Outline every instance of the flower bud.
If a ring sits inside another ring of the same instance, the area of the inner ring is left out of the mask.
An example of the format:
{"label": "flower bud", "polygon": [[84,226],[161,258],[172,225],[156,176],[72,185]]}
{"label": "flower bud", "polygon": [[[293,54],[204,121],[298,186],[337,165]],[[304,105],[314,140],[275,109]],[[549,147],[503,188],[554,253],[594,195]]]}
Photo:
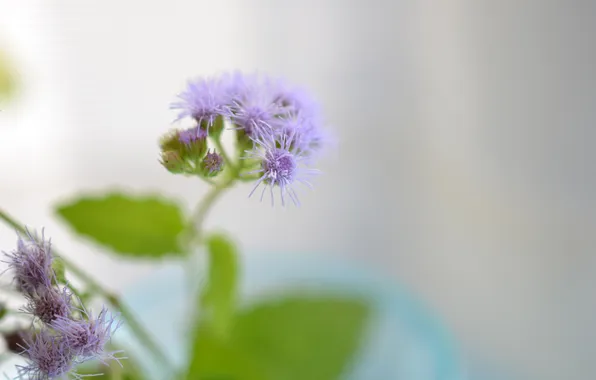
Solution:
{"label": "flower bud", "polygon": [[179,153],[175,151],[165,151],[161,153],[161,158],[160,162],[166,169],[172,173],[182,173],[185,167],[184,160],[181,158]]}
{"label": "flower bud", "polygon": [[204,156],[207,150],[207,132],[204,128],[195,127],[185,130],[179,132],[179,141],[181,144],[181,156],[186,159],[196,162]]}
{"label": "flower bud", "polygon": [[161,137],[159,144],[162,151],[180,151],[183,145],[180,139],[180,130],[171,130]]}
{"label": "flower bud", "polygon": [[204,176],[209,177],[215,176],[222,171],[224,162],[222,156],[214,151],[212,153],[208,152],[201,162],[200,166],[201,172]]}

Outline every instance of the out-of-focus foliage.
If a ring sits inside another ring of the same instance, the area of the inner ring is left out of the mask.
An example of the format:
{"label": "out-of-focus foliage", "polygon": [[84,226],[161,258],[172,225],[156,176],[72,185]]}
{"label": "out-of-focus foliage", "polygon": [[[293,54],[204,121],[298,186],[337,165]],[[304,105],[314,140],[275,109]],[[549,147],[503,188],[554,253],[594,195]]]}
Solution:
{"label": "out-of-focus foliage", "polygon": [[219,336],[223,337],[227,335],[230,323],[232,319],[236,302],[236,288],[238,280],[238,256],[237,249],[231,241],[223,235],[219,234],[215,234],[208,237],[206,243],[208,256],[210,262],[208,267],[207,282],[200,296],[201,311],[209,313],[210,320],[215,333]]}
{"label": "out-of-focus foliage", "polygon": [[201,325],[197,332],[193,347],[186,379],[191,380],[302,380],[306,379],[329,380],[337,380],[346,369],[357,350],[364,334],[369,310],[368,305],[361,300],[305,295],[303,296],[289,296],[257,305],[238,313],[235,317],[229,337],[221,339],[208,324]]}
{"label": "out-of-focus foliage", "polygon": [[97,197],[83,197],[57,207],[57,213],[79,234],[92,239],[121,255],[138,258],[159,258],[169,255],[183,256],[183,251],[180,245],[179,236],[185,227],[185,221],[183,213],[175,202],[157,196],[145,197],[139,197],[117,193],[111,193],[106,195]]}

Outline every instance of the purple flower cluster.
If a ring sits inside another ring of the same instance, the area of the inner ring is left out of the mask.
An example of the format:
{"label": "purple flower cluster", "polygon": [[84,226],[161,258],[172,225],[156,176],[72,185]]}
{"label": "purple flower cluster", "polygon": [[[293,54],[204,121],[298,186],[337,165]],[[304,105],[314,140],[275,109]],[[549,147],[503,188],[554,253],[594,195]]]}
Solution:
{"label": "purple flower cluster", "polygon": [[170,106],[179,111],[177,120],[188,118],[194,119],[196,125],[185,131],[179,132],[180,142],[187,142],[203,133],[208,136],[218,117],[226,120],[237,133],[241,150],[244,154],[241,174],[256,181],[251,196],[259,186],[264,185],[261,198],[269,186],[273,204],[273,188],[278,187],[283,205],[287,196],[297,205],[299,204],[294,185],[299,182],[311,187],[309,179],[316,171],[304,167],[311,164],[329,140],[324,127],[318,105],[304,90],[290,85],[282,80],[256,74],[245,74],[235,72],[221,75],[217,77],[203,78],[189,82],[186,89],[178,96],[179,100]]}
{"label": "purple flower cluster", "polygon": [[42,235],[41,240],[28,232],[25,237],[19,237],[16,250],[6,254],[8,264],[14,275],[14,280],[17,287],[27,300],[27,304],[22,310],[32,315],[37,323],[33,323],[30,334],[24,338],[25,343],[21,353],[28,361],[28,365],[18,366],[19,378],[27,378],[37,380],[45,380],[62,378],[68,373],[77,378],[77,374],[71,372],[76,365],[91,359],[98,359],[103,362],[107,359],[120,360],[114,356],[115,352],[105,352],[104,347],[120,324],[113,317],[109,316],[105,307],[95,319],[83,306],[79,307],[73,304],[72,294],[67,285],[60,286],[52,266],[54,258],[51,251],[51,243]]}

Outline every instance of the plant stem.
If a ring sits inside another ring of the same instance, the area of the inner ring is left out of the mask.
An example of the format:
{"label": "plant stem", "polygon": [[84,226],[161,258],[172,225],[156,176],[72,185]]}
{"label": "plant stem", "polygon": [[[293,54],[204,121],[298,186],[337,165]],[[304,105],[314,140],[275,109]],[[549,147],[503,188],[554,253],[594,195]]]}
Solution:
{"label": "plant stem", "polygon": [[222,182],[212,187],[199,204],[195,210],[191,218],[191,224],[195,231],[196,236],[198,240],[202,239],[202,226],[210,210],[219,196],[221,196],[225,190],[231,186],[235,180],[235,176],[230,176]]}
{"label": "plant stem", "polygon": [[213,139],[213,141],[220,154],[221,154],[225,162],[235,174],[234,173],[233,177],[237,177],[238,169],[229,156],[224,148],[220,137],[217,138]]}
{"label": "plant stem", "polygon": [[[64,256],[60,254],[54,249],[54,253],[61,259],[64,264],[65,268],[72,272],[78,278],[85,283],[90,290],[105,298],[110,305],[120,312],[121,316],[125,319],[132,332],[136,335],[137,339],[145,345],[154,355],[157,359],[169,368],[174,369],[167,357],[155,342],[150,335],[137,320],[133,313],[130,310],[117,296],[106,289],[82,269]],[[0,219],[19,232],[26,233],[26,229],[19,223],[0,208]]]}

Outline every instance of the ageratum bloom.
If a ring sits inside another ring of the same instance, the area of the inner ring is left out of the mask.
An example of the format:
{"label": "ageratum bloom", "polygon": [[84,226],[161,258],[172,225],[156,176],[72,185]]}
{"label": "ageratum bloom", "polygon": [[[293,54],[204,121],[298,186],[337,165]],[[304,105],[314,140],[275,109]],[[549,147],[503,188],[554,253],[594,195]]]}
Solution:
{"label": "ageratum bloom", "polygon": [[61,316],[55,319],[50,325],[58,335],[61,336],[62,342],[77,356],[77,360],[81,362],[92,359],[97,359],[105,363],[105,359],[113,359],[119,361],[114,355],[119,352],[105,352],[105,346],[110,340],[113,333],[120,327],[121,323],[112,316],[108,314],[108,311],[104,306],[96,318],[90,313],[83,309],[82,312],[83,318],[76,320]]}
{"label": "ageratum bloom", "polygon": [[270,84],[266,82],[266,78],[262,78],[256,75],[251,75],[243,78],[235,88],[236,92],[232,94],[233,102],[231,109],[231,120],[237,128],[241,129],[252,139],[261,139],[273,132],[276,128],[281,116],[284,114],[284,107],[275,102],[275,95]]}
{"label": "ageratum bloom", "polygon": [[212,152],[208,152],[203,159],[201,163],[201,167],[205,175],[210,176],[221,171],[223,167],[223,157],[219,154],[214,151]]}
{"label": "ageratum bloom", "polygon": [[28,296],[28,303],[23,310],[38,318],[43,322],[47,324],[51,324],[55,320],[60,317],[65,318],[69,317],[71,313],[71,294],[67,287],[63,287],[62,290],[52,287],[47,288],[41,288],[37,290],[33,294]]}
{"label": "ageratum bloom", "polygon": [[191,117],[195,119],[199,125],[204,125],[207,130],[212,126],[219,115],[228,115],[228,108],[230,101],[230,95],[226,90],[219,78],[200,78],[193,81],[189,81],[185,90],[178,95],[179,100],[171,104],[171,108],[179,110],[177,121],[186,117]]}
{"label": "ageratum bloom", "polygon": [[318,104],[305,89],[295,86],[293,86],[283,79],[268,80],[269,81],[272,95],[275,103],[284,108],[284,111],[289,114],[294,115],[300,114],[307,118],[313,118],[320,115],[320,109]]}
{"label": "ageratum bloom", "polygon": [[60,379],[73,369],[75,363],[73,353],[68,346],[60,337],[53,334],[48,329],[43,329],[32,338],[28,338],[22,354],[27,360],[28,364],[24,366],[17,365],[17,370],[20,378],[35,380],[45,380]]}
{"label": "ageratum bloom", "polygon": [[261,163],[259,168],[247,174],[257,174],[258,178],[249,197],[263,184],[263,188],[260,197],[261,201],[268,186],[272,204],[274,204],[274,187],[279,188],[282,205],[285,206],[285,197],[288,196],[296,206],[300,204],[297,194],[294,187],[297,183],[301,183],[312,189],[309,178],[318,172],[316,170],[303,167],[304,162],[307,156],[295,146],[292,136],[279,141],[272,137],[264,140],[256,141],[257,146],[256,150],[246,152],[248,159],[256,159]]}
{"label": "ageratum bloom", "polygon": [[207,131],[197,126],[195,127],[180,131],[178,135],[179,142],[184,144],[189,145],[198,140],[205,139],[207,136]]}
{"label": "ageratum bloom", "polygon": [[[256,175],[256,183],[251,196],[260,185],[264,186],[261,199],[269,186],[273,202],[273,188],[279,188],[283,205],[287,196],[297,205],[299,202],[294,185],[299,182],[311,187],[308,178],[317,171],[305,167],[314,163],[320,152],[324,151],[330,140],[329,135],[325,130],[319,106],[309,93],[282,80],[264,75],[252,74],[248,75],[237,72],[223,74],[216,78],[202,79],[189,83],[188,87],[180,96],[181,101],[174,104],[174,108],[180,109],[179,119],[191,115],[198,123],[193,128],[179,133],[181,143],[188,144],[198,137],[201,130],[214,139],[220,138],[218,132],[212,132],[206,127],[225,119],[238,134],[237,139],[242,150],[246,151],[245,164],[240,170],[242,176]],[[215,156],[207,150],[207,155],[203,160],[201,165],[213,166],[219,169],[220,156]],[[218,172],[213,170],[202,171],[201,176]]]}
{"label": "ageratum bloom", "polygon": [[9,258],[5,261],[14,272],[14,280],[18,289],[27,295],[35,293],[38,289],[49,288],[53,277],[52,266],[53,257],[51,251],[51,240],[46,240],[42,230],[42,236],[39,242],[35,235],[28,232],[25,237],[19,236],[17,242],[17,249],[5,255]]}

